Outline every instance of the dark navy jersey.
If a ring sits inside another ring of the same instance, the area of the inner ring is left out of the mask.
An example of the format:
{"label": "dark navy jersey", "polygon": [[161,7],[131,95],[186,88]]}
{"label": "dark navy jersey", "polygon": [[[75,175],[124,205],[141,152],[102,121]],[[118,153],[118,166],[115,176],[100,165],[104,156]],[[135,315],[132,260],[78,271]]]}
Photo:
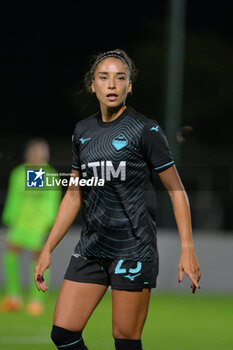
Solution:
{"label": "dark navy jersey", "polygon": [[136,261],[149,261],[158,258],[156,234],[155,211],[155,204],[149,195],[154,190],[153,183],[153,171],[160,172],[175,164],[164,133],[156,121],[148,118],[128,106],[119,117],[110,122],[103,122],[100,113],[95,114],[77,123],[73,137],[73,168],[81,171],[82,178],[87,180],[93,178],[104,179],[104,185],[83,186],[82,214],[84,222],[80,239],[74,251],[83,256],[89,256],[105,258],[121,258]]}

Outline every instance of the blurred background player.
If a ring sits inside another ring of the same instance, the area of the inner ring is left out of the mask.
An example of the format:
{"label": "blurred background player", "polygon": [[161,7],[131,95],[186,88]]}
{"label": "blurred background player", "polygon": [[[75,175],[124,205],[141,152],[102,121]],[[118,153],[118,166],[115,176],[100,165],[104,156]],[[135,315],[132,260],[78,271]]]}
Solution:
{"label": "blurred background player", "polygon": [[28,166],[33,169],[39,166],[44,167],[54,173],[54,169],[48,164],[50,156],[49,146],[45,140],[41,139],[32,139],[27,144],[24,155],[25,163],[15,167],[10,175],[8,192],[3,212],[2,219],[3,224],[8,227],[7,238],[7,248],[3,256],[3,268],[5,280],[5,286],[6,296],[1,303],[1,310],[6,312],[20,310],[23,306],[23,302],[21,294],[19,264],[22,251],[26,250],[31,252],[30,275],[30,285],[29,300],[27,306],[27,312],[33,315],[40,315],[43,311],[43,305],[42,300],[43,296],[39,293],[34,285],[33,279],[34,273],[33,273],[35,261],[38,257],[46,236],[55,219],[60,199],[60,190],[43,190],[45,189],[35,190],[25,189],[26,167]]}

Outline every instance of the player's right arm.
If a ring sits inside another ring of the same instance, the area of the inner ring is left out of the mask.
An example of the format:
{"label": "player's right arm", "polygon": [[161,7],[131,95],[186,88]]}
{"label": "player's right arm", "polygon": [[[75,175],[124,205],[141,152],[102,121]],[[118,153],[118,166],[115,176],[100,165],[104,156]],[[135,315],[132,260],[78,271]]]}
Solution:
{"label": "player's right arm", "polygon": [[[50,266],[51,258],[51,254],[55,248],[65,235],[73,222],[78,213],[81,206],[82,200],[82,192],[80,187],[73,184],[68,188],[64,197],[61,202],[54,224],[51,230],[47,240],[43,248],[34,270],[35,274],[34,276],[37,288],[40,290],[46,291],[47,287],[46,283],[43,279],[43,274],[46,269]],[[72,175],[74,178],[79,177],[80,179],[80,171],[72,169]]]}

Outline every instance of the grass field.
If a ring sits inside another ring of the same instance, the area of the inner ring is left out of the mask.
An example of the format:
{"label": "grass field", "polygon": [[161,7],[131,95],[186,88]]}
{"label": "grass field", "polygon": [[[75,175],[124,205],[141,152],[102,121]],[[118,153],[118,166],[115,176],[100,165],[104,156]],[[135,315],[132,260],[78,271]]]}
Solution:
{"label": "grass field", "polygon": [[[226,294],[226,295],[205,294],[200,291],[196,295],[188,294],[176,294],[156,292],[152,294],[149,313],[142,337],[144,350],[227,350],[233,350],[233,295]],[[30,316],[24,311],[19,312],[12,314],[0,314],[0,350],[51,350],[56,348],[50,341],[50,331],[52,323],[52,315],[56,299],[57,292],[50,292],[46,295],[46,311],[42,316],[36,317]],[[111,333],[111,294],[107,293],[90,320],[84,332],[84,337],[89,350],[114,350],[114,345]],[[0,297],[3,298],[3,293],[0,293]]]}

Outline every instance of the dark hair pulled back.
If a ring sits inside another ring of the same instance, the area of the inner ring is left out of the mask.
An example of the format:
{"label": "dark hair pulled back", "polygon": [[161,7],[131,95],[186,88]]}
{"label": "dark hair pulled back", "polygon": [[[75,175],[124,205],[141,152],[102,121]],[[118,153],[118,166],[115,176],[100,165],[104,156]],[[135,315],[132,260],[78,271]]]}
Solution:
{"label": "dark hair pulled back", "polygon": [[129,77],[131,81],[134,81],[135,77],[137,73],[137,70],[134,63],[131,58],[127,55],[125,51],[121,49],[114,49],[116,50],[105,51],[107,52],[97,54],[92,56],[90,60],[90,68],[87,72],[84,77],[84,83],[87,91],[92,93],[92,89],[91,88],[94,77],[95,70],[98,64],[103,60],[110,57],[114,57],[119,59],[124,63],[125,63],[129,72]]}

